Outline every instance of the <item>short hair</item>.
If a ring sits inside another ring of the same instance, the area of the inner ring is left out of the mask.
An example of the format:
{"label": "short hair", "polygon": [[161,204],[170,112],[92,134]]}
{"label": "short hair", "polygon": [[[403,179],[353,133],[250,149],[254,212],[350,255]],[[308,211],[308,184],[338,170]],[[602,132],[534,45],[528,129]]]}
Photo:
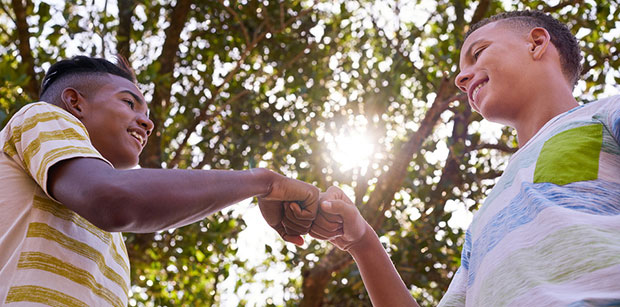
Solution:
{"label": "short hair", "polygon": [[576,38],[570,31],[567,26],[544,12],[533,10],[528,10],[524,11],[514,11],[501,13],[482,20],[474,24],[465,35],[465,39],[472,33],[478,29],[490,23],[498,21],[506,22],[512,25],[529,29],[540,27],[544,28],[549,32],[552,43],[559,52],[562,71],[568,80],[574,86],[580,78],[582,67],[581,62],[582,58],[579,46]]}
{"label": "short hair", "polygon": [[[49,99],[55,100],[56,90],[63,90],[57,85],[61,85],[67,81],[84,81],[95,75],[110,74],[118,76],[128,80],[135,84],[136,80],[135,73],[125,58],[117,54],[117,63],[113,64],[105,59],[85,56],[76,56],[70,59],[62,60],[52,65],[48,70],[42,82],[41,90],[39,96],[43,99],[44,95],[48,94]],[[53,104],[54,101],[47,101]]]}

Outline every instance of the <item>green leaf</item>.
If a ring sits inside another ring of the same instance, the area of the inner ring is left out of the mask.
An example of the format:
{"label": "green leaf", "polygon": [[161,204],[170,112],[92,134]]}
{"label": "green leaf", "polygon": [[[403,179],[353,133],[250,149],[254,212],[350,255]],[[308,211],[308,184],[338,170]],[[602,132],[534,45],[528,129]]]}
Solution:
{"label": "green leaf", "polygon": [[200,250],[196,250],[196,251],[195,255],[198,262],[202,262],[205,258],[204,252],[203,254]]}

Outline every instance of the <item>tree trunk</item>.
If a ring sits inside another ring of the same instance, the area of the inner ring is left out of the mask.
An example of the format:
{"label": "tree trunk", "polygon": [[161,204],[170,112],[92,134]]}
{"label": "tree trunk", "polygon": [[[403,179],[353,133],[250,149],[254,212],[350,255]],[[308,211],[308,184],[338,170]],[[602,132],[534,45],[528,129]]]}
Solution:
{"label": "tree trunk", "polygon": [[158,73],[161,77],[167,75],[171,78],[162,78],[162,82],[155,85],[155,89],[151,103],[152,115],[151,119],[154,124],[153,134],[149,137],[149,141],[146,146],[140,158],[140,164],[142,167],[157,168],[161,168],[162,158],[162,137],[163,129],[162,125],[167,116],[166,112],[167,106],[171,96],[172,74],[177,58],[177,53],[180,41],[180,35],[183,29],[190,10],[191,1],[187,0],[179,0],[169,16],[170,25],[165,31],[165,39],[161,54],[157,60],[160,64],[160,69]]}
{"label": "tree trunk", "polygon": [[119,0],[118,4],[119,14],[119,28],[117,34],[117,53],[122,56],[126,59],[129,59],[130,55],[130,43],[131,39],[132,27],[131,18],[136,5],[135,0]]}
{"label": "tree trunk", "polygon": [[321,260],[313,269],[303,272],[303,278],[302,289],[304,297],[300,303],[300,307],[315,307],[322,306],[326,287],[331,278],[331,273],[339,271],[353,262],[352,258],[348,253],[333,247]]}
{"label": "tree trunk", "polygon": [[331,272],[328,268],[323,265],[320,265],[308,271],[303,274],[303,285],[302,283],[303,298],[299,306],[302,307],[318,307],[322,305],[324,295],[324,291],[328,283],[331,278]]}
{"label": "tree trunk", "polygon": [[[151,108],[151,119],[154,124],[154,129],[152,134],[140,157],[140,166],[148,168],[161,168],[162,160],[162,124],[166,118],[165,106],[170,99],[171,87],[172,82],[170,78],[164,78],[162,83],[156,84],[153,99],[150,104]],[[183,29],[189,13],[191,2],[188,0],[179,0],[169,16],[170,25],[165,31],[166,36],[161,56],[156,61],[161,64],[159,74],[161,75],[172,74],[177,59],[176,55],[180,40],[180,34]],[[130,234],[134,237],[127,246],[130,256],[140,257],[141,249],[146,248],[153,239],[153,234],[145,233],[147,234]]]}
{"label": "tree trunk", "polygon": [[24,89],[27,95],[34,101],[39,100],[39,86],[34,69],[34,59],[31,52],[29,28],[26,18],[26,8],[21,0],[12,0],[11,2],[15,15],[15,19],[18,37],[18,47],[22,62],[25,67],[26,73],[29,77]]}

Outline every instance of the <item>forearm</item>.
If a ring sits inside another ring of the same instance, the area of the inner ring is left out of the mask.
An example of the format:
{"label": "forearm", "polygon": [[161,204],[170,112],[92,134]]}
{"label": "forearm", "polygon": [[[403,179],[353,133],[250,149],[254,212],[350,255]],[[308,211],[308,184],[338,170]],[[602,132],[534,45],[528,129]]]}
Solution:
{"label": "forearm", "polygon": [[371,299],[372,304],[376,307],[383,306],[418,306],[396,270],[388,255],[381,244],[376,234],[369,225],[362,239],[348,250],[356,262],[361,274],[362,279]]}
{"label": "forearm", "polygon": [[261,169],[244,171],[139,169],[131,170],[116,170],[103,162],[90,159],[74,159],[62,163],[50,173],[51,179],[50,191],[54,197],[70,209],[76,212],[100,228],[110,231],[149,232],[186,225],[196,221],[227,206],[247,198],[268,193],[273,178],[278,175],[267,170]]}
{"label": "forearm", "polygon": [[[122,225],[124,229],[119,229],[116,231],[149,232],[164,229],[183,226],[197,221],[228,206],[248,198],[269,193],[269,172],[265,170],[232,171],[214,170],[171,170],[149,169],[137,169],[122,172],[118,174],[119,180],[125,186],[130,187],[128,192],[136,197],[128,200],[127,204],[133,206],[129,210],[131,219]],[[145,178],[149,180],[139,180]]]}

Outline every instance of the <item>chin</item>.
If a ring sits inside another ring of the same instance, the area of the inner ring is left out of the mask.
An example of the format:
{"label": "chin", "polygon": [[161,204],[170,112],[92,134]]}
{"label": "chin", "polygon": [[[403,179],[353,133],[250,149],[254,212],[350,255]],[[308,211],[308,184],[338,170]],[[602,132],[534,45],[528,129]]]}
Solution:
{"label": "chin", "polygon": [[504,110],[501,110],[501,107],[492,107],[491,105],[490,109],[488,104],[483,104],[485,105],[480,105],[479,108],[478,113],[482,115],[486,120],[497,123],[503,123],[502,119],[506,116],[504,114]]}

